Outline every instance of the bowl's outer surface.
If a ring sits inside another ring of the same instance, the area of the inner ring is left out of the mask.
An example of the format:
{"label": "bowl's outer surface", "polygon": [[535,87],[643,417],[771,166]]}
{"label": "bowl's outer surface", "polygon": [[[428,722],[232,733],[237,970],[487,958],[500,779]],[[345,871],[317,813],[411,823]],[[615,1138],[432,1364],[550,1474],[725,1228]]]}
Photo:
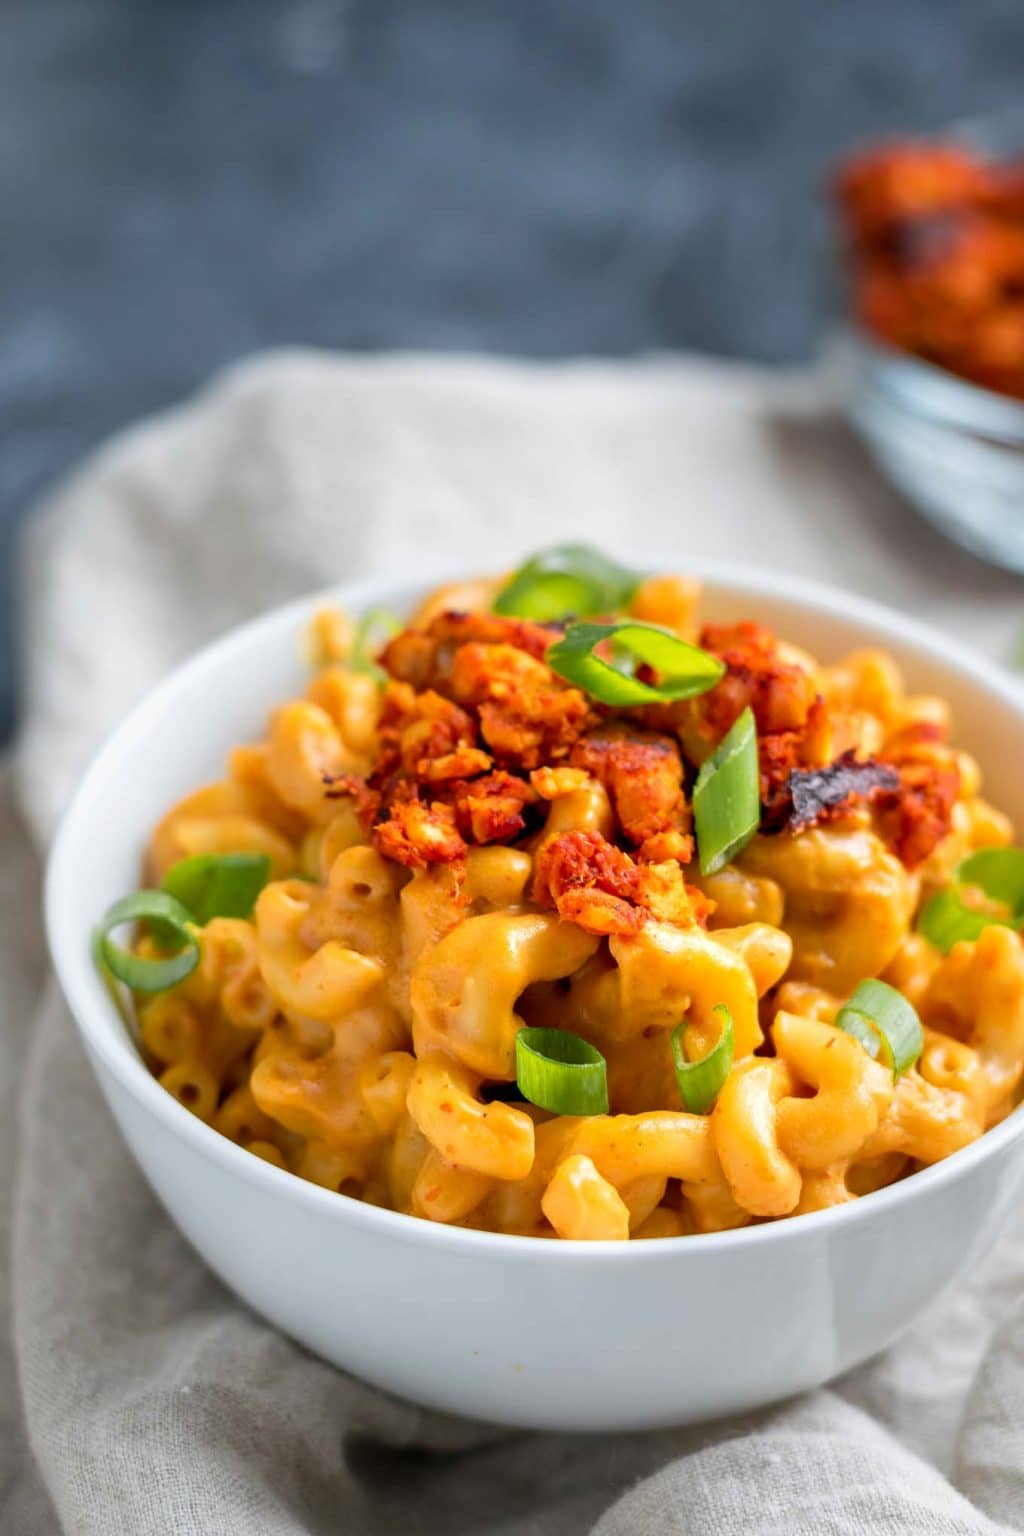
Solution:
{"label": "bowl's outer surface", "polygon": [[836,333],[825,355],[837,398],[881,470],[899,490],[951,539],[997,566],[1024,574],[1024,403],[981,388],[915,357],[891,349],[861,329],[852,326]]}
{"label": "bowl's outer surface", "polygon": [[[568,1244],[452,1230],[370,1207],[307,1184],[251,1156],[195,1119],[148,1075],[89,962],[89,927],[106,904],[138,884],[139,856],[151,826],[175,798],[221,772],[228,745],[258,735],[271,706],[305,686],[302,633],[324,594],[267,615],[204,652],[153,692],[107,744],[88,773],[55,842],[47,881],[47,922],[54,962],[101,1086],[131,1150],[172,1217],[211,1267],[255,1309],[325,1358],[393,1392],[452,1412],[532,1428],[629,1429],[707,1418],[775,1400],[835,1376],[883,1347],[992,1242],[1024,1179],[1024,1119],[1020,1111],[972,1147],[916,1177],[839,1210],[725,1234],[633,1244]],[[915,690],[941,692],[953,705],[958,740],[985,765],[988,793],[1019,818],[1024,808],[1018,765],[1024,757],[1024,694],[1004,673],[910,622],[841,592],[762,573],[704,566],[708,611],[724,619],[754,615],[827,661],[856,646],[883,644],[904,666]],[[331,594],[355,608],[382,602],[405,611],[431,583],[422,577],[360,584]]]}

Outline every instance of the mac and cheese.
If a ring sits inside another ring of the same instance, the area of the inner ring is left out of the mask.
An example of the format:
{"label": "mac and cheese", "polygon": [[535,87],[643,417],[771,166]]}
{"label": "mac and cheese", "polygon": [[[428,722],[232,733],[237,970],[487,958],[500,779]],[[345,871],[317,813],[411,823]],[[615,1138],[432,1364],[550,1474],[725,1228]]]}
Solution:
{"label": "mac and cheese", "polygon": [[[1004,910],[977,902],[995,921],[943,952],[915,929],[925,901],[949,888],[956,866],[976,849],[1010,844],[1009,822],[981,798],[979,766],[949,744],[944,702],[910,695],[889,656],[865,650],[827,667],[753,623],[698,625],[696,584],[664,576],[640,582],[619,610],[701,645],[722,675],[697,695],[614,709],[551,668],[547,651],[562,627],[493,612],[497,580],[442,590],[381,651],[378,670],[348,666],[354,627],[339,613],[322,614],[314,628],[321,659],[303,696],[279,705],[261,742],[234,749],[224,780],[186,796],[152,832],[145,875],[155,887],[186,857],[264,854],[269,873],[249,916],[214,916],[196,927],[199,961],[185,980],[135,999],[142,1053],[161,1083],[193,1113],[264,1160],[332,1190],[434,1221],[550,1238],[626,1240],[709,1232],[848,1203],[959,1149],[1013,1108],[1024,1071],[1024,943]],[[756,722],[761,826],[728,863],[702,874],[694,843],[693,779],[746,708]],[[606,1061],[609,1114],[552,1114],[517,1093],[517,1034],[525,1027],[574,1031]],[[837,1021],[844,1003],[865,978],[883,978],[915,1007],[924,1031],[919,1058],[898,1076]],[[685,1021],[688,1058],[699,1061],[715,1047],[723,1006],[730,1020],[732,1064],[707,1114],[683,1108],[669,1037]],[[143,928],[133,941],[136,958],[162,954],[160,931]]]}

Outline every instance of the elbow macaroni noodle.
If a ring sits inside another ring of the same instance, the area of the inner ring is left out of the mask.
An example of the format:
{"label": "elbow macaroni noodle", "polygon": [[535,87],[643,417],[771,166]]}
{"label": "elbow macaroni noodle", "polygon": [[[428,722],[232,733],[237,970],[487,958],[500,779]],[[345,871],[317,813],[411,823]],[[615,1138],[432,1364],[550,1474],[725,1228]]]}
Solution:
{"label": "elbow macaroni noodle", "polygon": [[[691,896],[709,907],[707,926],[690,916],[648,917],[638,931],[601,934],[564,918],[539,894],[544,851],[567,832],[612,838],[619,788],[598,774],[553,758],[532,772],[534,830],[413,868],[381,854],[351,800],[324,787],[370,771],[378,742],[382,693],[377,678],[345,667],[352,625],[330,612],[314,626],[318,669],[305,695],[275,710],[264,742],[234,750],[226,779],[183,798],[152,833],[146,873],[157,882],[179,858],[210,852],[265,852],[272,871],[249,919],[214,918],[201,929],[199,966],[171,990],[137,1000],[142,1051],[161,1084],[190,1111],[262,1159],[327,1188],[433,1221],[549,1238],[626,1240],[711,1232],[850,1202],[967,1144],[1014,1107],[1024,1069],[1024,949],[1019,933],[995,925],[943,956],[913,930],[920,904],[969,850],[1010,841],[1008,822],[980,798],[978,765],[958,755],[959,790],[947,834],[916,869],[900,862],[865,807],[800,831],[755,837],[732,864],[708,877],[686,868]],[[897,668],[883,652],[861,651],[829,669],[788,648],[785,661],[808,676],[829,707],[832,750],[942,752],[948,712],[941,700],[907,697]],[[524,1024],[572,1029],[606,1056],[611,1114],[560,1117],[507,1097],[515,1078],[515,1035]],[[867,976],[881,976],[913,1002],[926,1030],[921,1059],[897,1080],[834,1022],[844,999]],[[733,1017],[734,1064],[710,1114],[682,1109],[668,1037],[684,1017],[695,1056],[718,1037],[712,1010],[724,1003]],[[640,585],[633,613],[692,637],[698,593],[693,583],[663,576]],[[488,606],[495,582],[445,589],[416,616],[422,629],[450,610]],[[694,715],[685,714],[679,735],[694,734]]]}

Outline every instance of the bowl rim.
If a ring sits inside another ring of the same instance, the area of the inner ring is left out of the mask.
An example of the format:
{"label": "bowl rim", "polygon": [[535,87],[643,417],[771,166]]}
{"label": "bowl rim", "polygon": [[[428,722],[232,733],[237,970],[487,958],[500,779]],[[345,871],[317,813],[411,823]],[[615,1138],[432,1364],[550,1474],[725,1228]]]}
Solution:
{"label": "bowl rim", "polygon": [[[46,864],[43,906],[49,951],[64,999],[83,1041],[127,1094],[162,1123],[168,1133],[272,1196],[290,1197],[330,1220],[349,1223],[401,1239],[518,1261],[552,1258],[557,1263],[602,1262],[652,1263],[657,1255],[693,1254],[807,1239],[828,1228],[857,1225],[958,1178],[1024,1136],[1024,1103],[975,1141],[933,1165],[841,1206],[730,1230],[636,1242],[554,1240],[447,1225],[373,1205],[320,1186],[258,1158],[192,1114],[149,1073],[119,1017],[113,1033],[109,1027],[114,1004],[105,991],[82,997],[75,986],[69,953],[73,931],[88,945],[88,937],[61,917],[62,878],[78,823],[88,816],[91,798],[107,774],[107,763],[142,736],[174,690],[221,658],[245,651],[260,630],[292,622],[301,627],[321,605],[341,602],[356,609],[379,600],[383,592],[463,579],[452,565],[434,561],[351,582],[335,583],[266,610],[207,644],[166,674],[128,712],[97,748],[57,828]],[[879,630],[879,641],[895,640],[960,674],[1024,717],[1024,688],[1002,664],[875,600],[815,579],[734,562],[693,558],[686,561],[686,573],[710,585],[790,603],[824,620],[845,619]],[[632,561],[651,570],[665,567],[664,554],[645,561],[643,551],[632,551]]]}
{"label": "bowl rim", "polygon": [[997,447],[1008,449],[1024,447],[1024,399],[1005,394],[974,382],[920,356],[902,350],[872,332],[851,313],[834,323],[823,347],[826,358],[840,366],[848,361],[877,369],[870,379],[870,387],[877,390],[891,406],[952,431],[965,432]]}

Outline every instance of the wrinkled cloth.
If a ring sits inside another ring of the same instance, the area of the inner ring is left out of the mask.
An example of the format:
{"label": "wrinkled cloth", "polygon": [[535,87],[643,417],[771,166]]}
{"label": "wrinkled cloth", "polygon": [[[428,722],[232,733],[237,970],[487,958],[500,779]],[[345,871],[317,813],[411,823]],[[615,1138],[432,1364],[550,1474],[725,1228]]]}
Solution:
{"label": "wrinkled cloth", "polygon": [[209,1274],[160,1210],[113,1129],[45,961],[38,920],[40,856],[91,752],[111,726],[177,660],[229,626],[303,590],[427,560],[487,569],[562,537],[586,537],[616,549],[663,548],[666,566],[684,571],[692,555],[733,556],[829,579],[934,620],[996,656],[1007,657],[1021,616],[1020,586],[948,547],[881,485],[848,435],[821,409],[818,381],[693,360],[545,367],[407,358],[364,360],[286,353],[236,368],[193,402],[125,434],[95,456],[33,521],[22,581],[26,717],[15,761],[0,773],[0,1004],[5,1043],[0,1214],[12,1259],[0,1299],[8,1320],[0,1363],[1,1535],[302,1536],[499,1532],[507,1536],[667,1536],[685,1532],[801,1536],[872,1532],[983,1536],[1024,1528],[1024,1218],[1015,1220],[990,1258],[887,1353],[826,1389],[737,1422],[639,1435],[594,1437],[512,1434],[426,1412],[362,1385],[275,1333]]}

